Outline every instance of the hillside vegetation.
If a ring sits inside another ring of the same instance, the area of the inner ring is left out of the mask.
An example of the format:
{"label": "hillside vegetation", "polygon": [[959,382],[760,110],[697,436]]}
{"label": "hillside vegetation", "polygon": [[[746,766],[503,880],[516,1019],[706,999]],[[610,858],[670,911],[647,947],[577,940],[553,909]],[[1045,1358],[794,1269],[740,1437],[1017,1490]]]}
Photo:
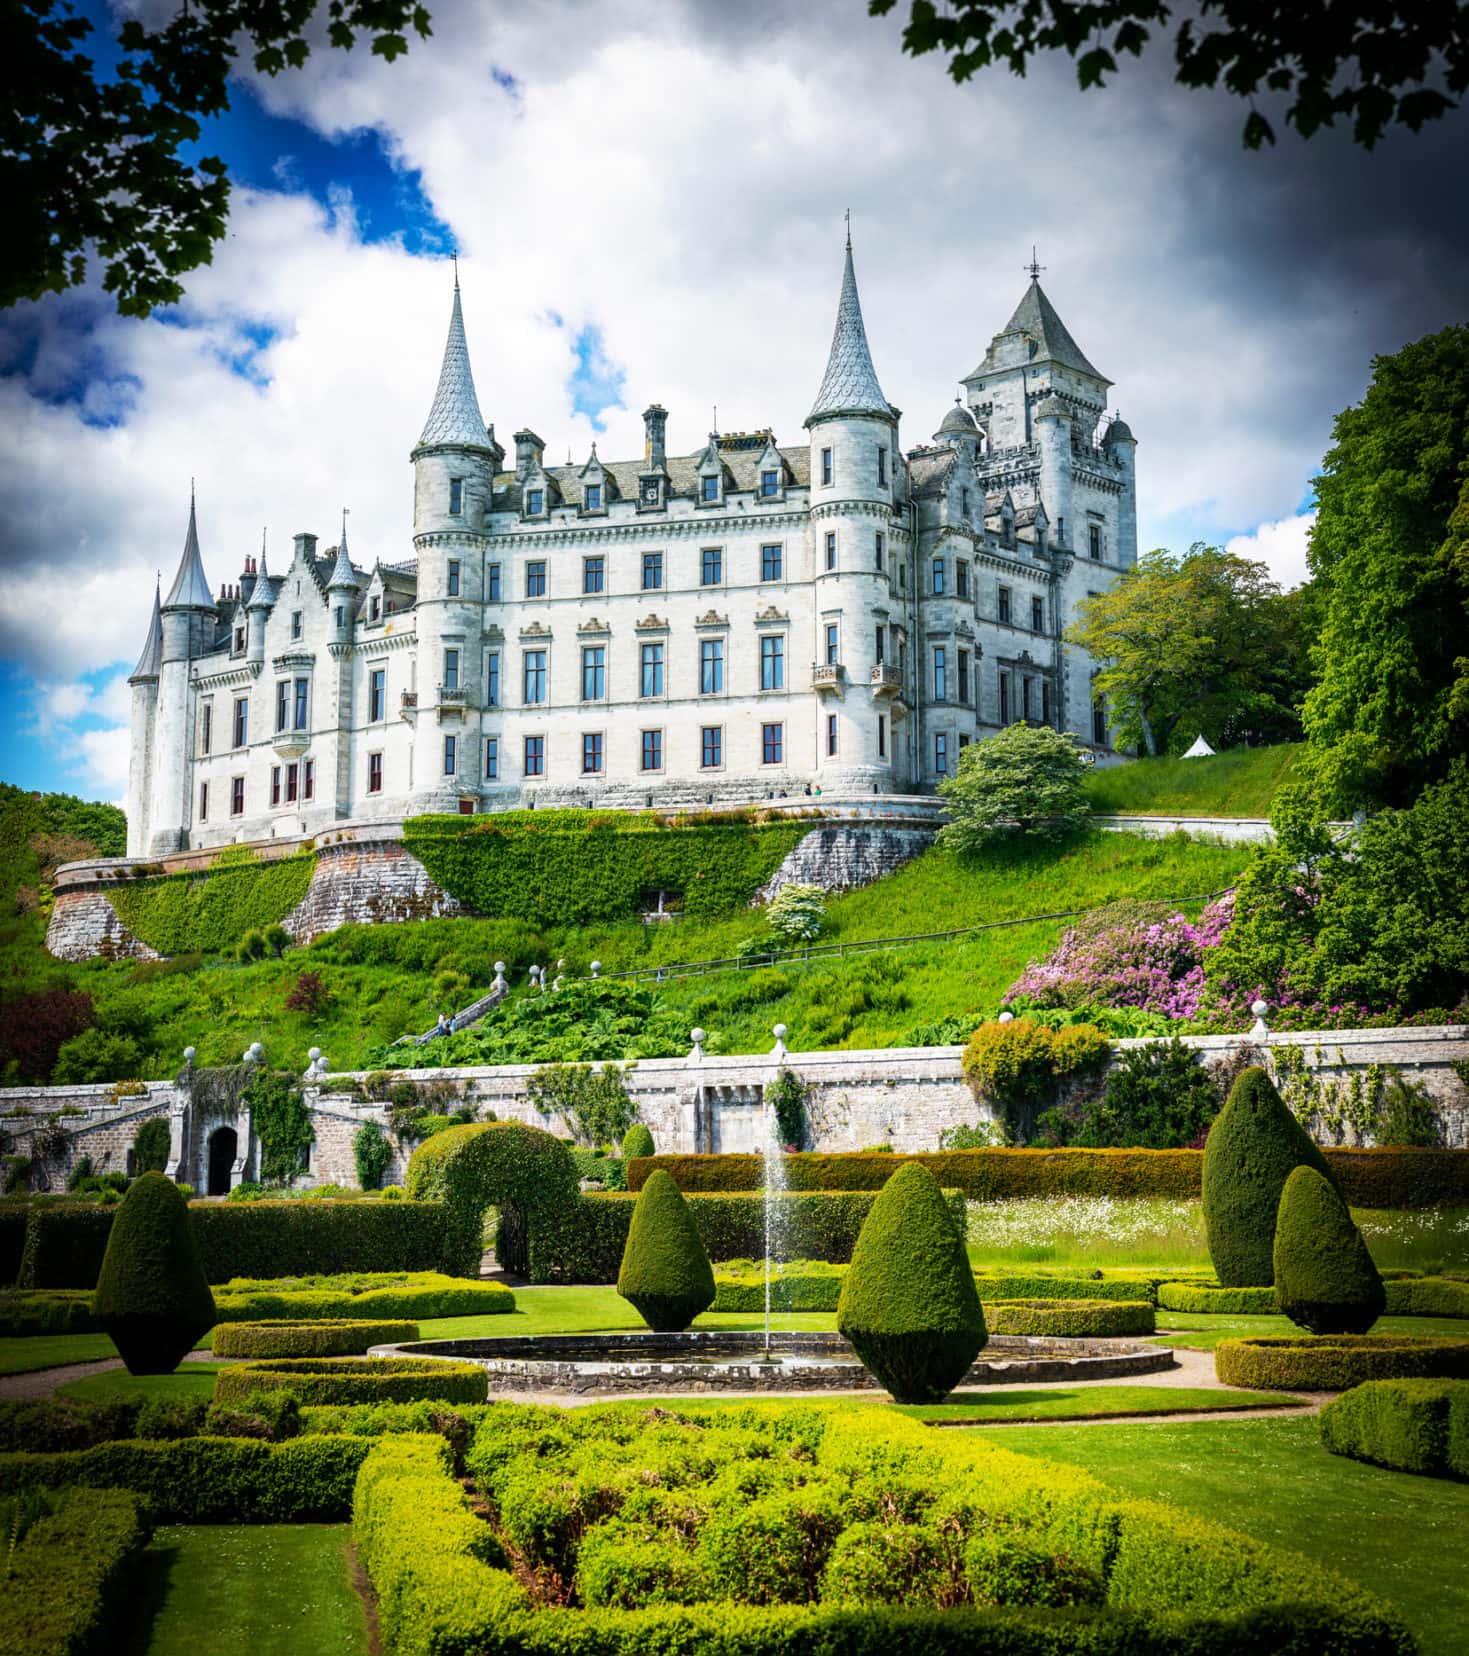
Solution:
{"label": "hillside vegetation", "polygon": [[1086,778],[1087,797],[1093,811],[1103,814],[1182,815],[1268,818],[1277,789],[1292,778],[1303,751],[1302,743],[1284,743],[1260,748],[1236,747],[1199,760],[1165,756],[1095,769]]}

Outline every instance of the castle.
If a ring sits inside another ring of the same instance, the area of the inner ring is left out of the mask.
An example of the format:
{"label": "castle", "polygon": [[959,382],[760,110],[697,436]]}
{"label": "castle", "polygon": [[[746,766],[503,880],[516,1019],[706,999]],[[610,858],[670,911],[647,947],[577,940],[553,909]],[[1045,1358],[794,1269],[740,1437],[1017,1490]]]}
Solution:
{"label": "castle", "polygon": [[1135,440],[1121,419],[1104,420],[1108,382],[1078,348],[1031,271],[1030,287],[926,445],[901,450],[898,412],[883,395],[866,337],[849,242],[829,359],[799,444],[781,446],[772,431],[711,435],[697,453],[669,455],[665,408],[647,408],[642,459],[547,466],[541,437],[516,431],[513,469],[476,399],[457,280],[437,392],[413,454],[414,557],[365,569],[351,562],[345,527],[335,548],[298,533],[288,568],[270,574],[264,553],[214,597],[204,571],[193,502],[178,575],[155,609],[131,685],[129,856],[319,833],[339,823],[542,805],[702,807],[820,794],[826,799],[925,792],[956,769],[961,748],[1021,719],[1069,730],[1095,752],[1110,747],[1106,709],[1092,691],[1093,663],[1062,636],[1079,603],[1136,560]]}

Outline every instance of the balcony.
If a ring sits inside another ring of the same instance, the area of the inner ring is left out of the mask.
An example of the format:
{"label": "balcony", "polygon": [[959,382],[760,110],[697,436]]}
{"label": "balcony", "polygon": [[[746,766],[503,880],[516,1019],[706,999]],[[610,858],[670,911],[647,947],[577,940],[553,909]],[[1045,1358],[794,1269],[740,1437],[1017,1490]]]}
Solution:
{"label": "balcony", "polygon": [[886,697],[895,700],[900,699],[902,692],[902,674],[898,667],[888,664],[882,663],[874,666],[871,673],[871,687],[874,698]]}
{"label": "balcony", "polygon": [[463,686],[450,687],[441,685],[437,687],[436,702],[438,718],[440,723],[450,720],[463,720],[468,706],[468,690]]}
{"label": "balcony", "polygon": [[278,731],[273,740],[274,751],[279,758],[288,762],[299,759],[307,750],[310,743],[310,732],[306,730],[292,730]]}
{"label": "balcony", "polygon": [[845,669],[841,663],[816,663],[812,669],[812,683],[815,690],[821,693],[831,693],[840,692],[845,679]]}

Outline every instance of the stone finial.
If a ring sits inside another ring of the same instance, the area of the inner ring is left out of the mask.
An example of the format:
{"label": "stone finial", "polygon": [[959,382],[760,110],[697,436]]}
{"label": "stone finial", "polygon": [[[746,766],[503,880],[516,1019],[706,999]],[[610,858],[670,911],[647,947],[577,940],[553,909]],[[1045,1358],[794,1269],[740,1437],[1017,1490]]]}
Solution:
{"label": "stone finial", "polygon": [[509,987],[505,977],[506,963],[502,961],[495,961],[494,966],[495,976],[491,986],[491,992],[503,992]]}
{"label": "stone finial", "polygon": [[564,979],[562,975],[558,973],[554,979],[551,986],[553,991],[558,991],[562,986]]}
{"label": "stone finial", "polygon": [[1014,1014],[1007,1010],[1000,1013],[997,1021],[1002,1024],[1006,1024],[1013,1021]]}
{"label": "stone finial", "polygon": [[704,1055],[703,1046],[706,1039],[706,1032],[701,1028],[696,1027],[691,1032],[692,1047],[690,1057],[696,1061],[701,1060]]}
{"label": "stone finial", "polygon": [[308,1050],[308,1057],[313,1066],[322,1055],[320,1048],[314,1046]]}
{"label": "stone finial", "polygon": [[787,1033],[787,1026],[783,1023],[778,1023],[772,1027],[776,1043],[772,1054],[778,1059],[784,1058],[787,1051],[785,1040]]}
{"label": "stone finial", "polygon": [[186,1047],[183,1052],[186,1068],[191,1068],[196,1054],[196,1048],[192,1045]]}
{"label": "stone finial", "polygon": [[1254,1017],[1255,1021],[1250,1030],[1248,1038],[1254,1041],[1268,1040],[1269,1030],[1265,1020],[1265,1015],[1269,1009],[1269,1003],[1263,999],[1257,999],[1252,1004],[1250,1009]]}
{"label": "stone finial", "polygon": [[591,960],[589,968],[591,977],[596,980],[600,974],[602,963],[598,960]]}
{"label": "stone finial", "polygon": [[251,1044],[243,1054],[242,1061],[247,1064],[260,1064],[263,1059],[263,1047],[261,1042],[257,1041]]}

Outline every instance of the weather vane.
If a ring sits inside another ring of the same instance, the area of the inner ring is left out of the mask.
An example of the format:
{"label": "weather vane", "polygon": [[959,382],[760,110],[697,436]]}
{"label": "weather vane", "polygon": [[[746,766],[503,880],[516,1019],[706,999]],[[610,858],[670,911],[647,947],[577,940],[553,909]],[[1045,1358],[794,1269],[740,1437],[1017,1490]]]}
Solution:
{"label": "weather vane", "polygon": [[1028,272],[1032,281],[1037,281],[1039,274],[1046,268],[1038,264],[1036,248],[1033,243],[1032,258],[1028,266],[1024,267]]}
{"label": "weather vane", "polygon": [[851,211],[849,207],[845,212],[846,234],[846,246],[848,251],[851,251]]}

